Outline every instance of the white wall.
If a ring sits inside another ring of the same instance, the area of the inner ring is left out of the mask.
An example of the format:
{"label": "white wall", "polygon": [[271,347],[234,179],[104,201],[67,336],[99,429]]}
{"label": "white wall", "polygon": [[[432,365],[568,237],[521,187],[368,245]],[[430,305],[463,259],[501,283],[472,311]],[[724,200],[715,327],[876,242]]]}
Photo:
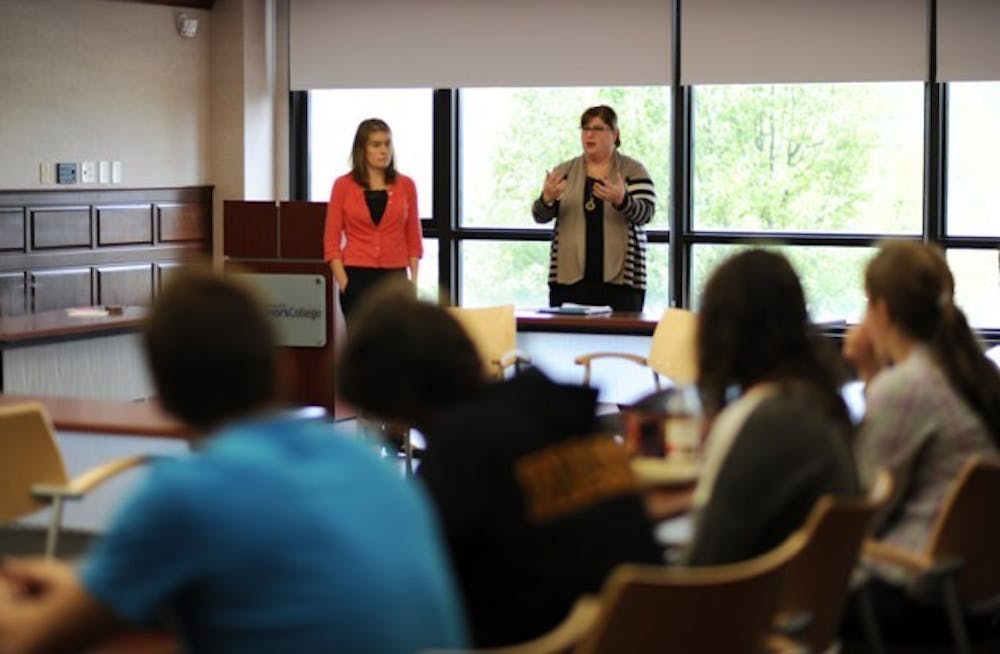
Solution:
{"label": "white wall", "polygon": [[175,25],[176,9],[163,6],[94,0],[0,0],[0,187],[8,189],[40,188],[39,162],[121,160],[123,165],[122,187],[161,187],[211,183],[209,126],[210,86],[209,45],[212,40],[212,12],[188,9],[183,11],[199,19],[199,33],[192,39],[179,37]]}

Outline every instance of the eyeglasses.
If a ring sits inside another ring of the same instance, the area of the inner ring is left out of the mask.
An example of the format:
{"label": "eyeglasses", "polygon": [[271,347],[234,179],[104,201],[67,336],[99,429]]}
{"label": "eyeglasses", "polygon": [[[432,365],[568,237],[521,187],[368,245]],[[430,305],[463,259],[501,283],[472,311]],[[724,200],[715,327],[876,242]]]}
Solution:
{"label": "eyeglasses", "polygon": [[595,125],[593,126],[584,126],[579,129],[584,132],[597,133],[610,132],[611,128],[604,126]]}

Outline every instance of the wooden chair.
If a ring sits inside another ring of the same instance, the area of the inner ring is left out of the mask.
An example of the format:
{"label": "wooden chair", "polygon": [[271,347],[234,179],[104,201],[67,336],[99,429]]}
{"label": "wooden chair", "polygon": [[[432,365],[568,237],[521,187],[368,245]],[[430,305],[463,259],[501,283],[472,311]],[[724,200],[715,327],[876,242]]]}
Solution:
{"label": "wooden chair", "polygon": [[525,354],[517,350],[517,331],[514,305],[502,305],[498,306],[472,308],[464,307],[448,307],[449,313],[459,322],[475,345],[490,377],[501,380],[512,366],[518,373],[522,365],[530,363],[530,358]]}
{"label": "wooden chair", "polygon": [[474,650],[476,654],[558,654],[570,652],[577,654],[658,654],[665,651],[686,652],[802,652],[799,644],[777,633],[773,628],[782,580],[788,566],[802,550],[806,542],[804,534],[796,532],[773,550],[748,561],[717,566],[679,567],[627,564],[616,567],[609,576],[598,598],[585,597],[578,601],[567,619],[552,631],[526,643],[503,647]]}
{"label": "wooden chair", "polygon": [[51,516],[46,536],[45,555],[55,556],[65,501],[80,498],[113,476],[147,462],[151,457],[135,456],[121,458],[91,469],[70,480],[54,434],[51,421],[43,405],[37,401],[22,404],[0,407],[0,521],[8,521],[30,514],[47,506],[51,506]]}
{"label": "wooden chair", "polygon": [[584,385],[590,385],[592,363],[599,359],[615,358],[629,360],[641,366],[650,368],[656,390],[662,390],[661,375],[666,377],[677,385],[693,384],[697,377],[696,337],[697,333],[697,315],[689,310],[674,308],[668,308],[661,317],[654,331],[648,357],[643,357],[630,353],[600,352],[582,355],[575,358],[575,363],[584,366]]}
{"label": "wooden chair", "polygon": [[[826,652],[836,641],[852,572],[858,561],[862,546],[869,532],[876,514],[889,503],[893,490],[893,480],[889,471],[881,471],[867,496],[824,496],[818,499],[801,530],[808,536],[803,549],[790,565],[781,592],[779,603],[779,624],[791,625],[800,621],[804,626],[792,633],[796,639],[808,645],[811,652]],[[882,646],[877,634],[870,631],[869,638],[876,652]]]}
{"label": "wooden chair", "polygon": [[918,585],[943,604],[957,652],[971,652],[963,614],[994,608],[1000,598],[1000,484],[1000,457],[989,458],[973,457],[967,462],[945,499],[923,552],[914,553],[884,542],[870,540],[865,543],[864,556],[872,560],[890,562],[913,572]]}

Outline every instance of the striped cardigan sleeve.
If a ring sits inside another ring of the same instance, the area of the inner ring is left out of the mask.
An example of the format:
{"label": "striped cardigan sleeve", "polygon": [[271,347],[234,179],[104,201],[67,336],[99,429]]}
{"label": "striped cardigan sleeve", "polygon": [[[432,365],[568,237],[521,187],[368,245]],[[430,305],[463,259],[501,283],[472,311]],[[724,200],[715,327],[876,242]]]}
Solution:
{"label": "striped cardigan sleeve", "polygon": [[653,182],[646,172],[642,170],[643,176],[639,177],[625,177],[626,194],[622,204],[615,207],[626,219],[630,223],[636,225],[646,225],[652,220],[655,210],[656,197]]}

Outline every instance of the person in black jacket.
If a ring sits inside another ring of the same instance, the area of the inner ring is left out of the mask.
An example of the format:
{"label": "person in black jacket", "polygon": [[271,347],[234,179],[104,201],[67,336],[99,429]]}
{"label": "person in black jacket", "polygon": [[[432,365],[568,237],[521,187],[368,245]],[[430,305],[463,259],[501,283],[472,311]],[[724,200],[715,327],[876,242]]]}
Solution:
{"label": "person in black jacket", "polygon": [[610,569],[622,562],[659,563],[663,560],[623,448],[607,435],[595,435],[596,391],[586,387],[556,384],[534,368],[504,382],[489,383],[475,347],[458,324],[444,309],[416,300],[404,290],[381,288],[359,312],[337,366],[338,390],[344,398],[366,412],[417,426],[428,442],[418,473],[437,506],[454,566],[463,591],[475,644],[481,648],[532,639],[559,624],[579,595],[598,591]]}

